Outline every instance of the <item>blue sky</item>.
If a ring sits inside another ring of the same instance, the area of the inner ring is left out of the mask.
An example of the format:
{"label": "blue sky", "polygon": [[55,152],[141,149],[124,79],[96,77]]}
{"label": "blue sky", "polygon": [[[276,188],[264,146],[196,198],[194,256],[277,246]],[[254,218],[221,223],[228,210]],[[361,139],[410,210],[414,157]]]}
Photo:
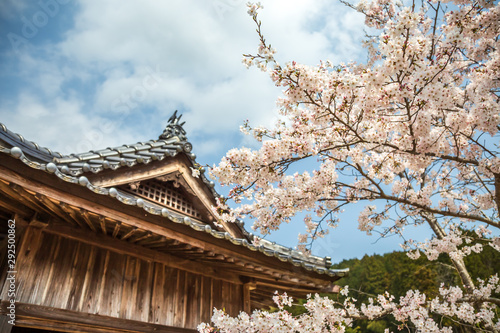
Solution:
{"label": "blue sky", "polygon": [[[239,127],[246,118],[253,125],[271,125],[276,118],[275,101],[280,93],[265,74],[256,69],[247,70],[241,62],[242,53],[254,53],[258,44],[254,24],[246,12],[245,0],[180,1],[152,1],[112,0],[101,1],[51,0],[31,1],[3,0],[0,5],[0,121],[10,129],[41,145],[63,153],[75,153],[156,138],[162,131],[173,111],[178,109],[186,122],[185,126],[199,163],[211,165],[218,162],[228,149],[245,146],[256,147],[253,141],[239,133]],[[326,0],[295,1],[276,0],[262,2],[264,9],[262,13],[263,29],[267,39],[278,51],[277,57],[281,63],[292,60],[313,65],[328,59],[335,63],[364,59],[364,51],[360,47],[363,34],[363,18],[339,3]],[[313,254],[332,256],[333,261],[399,249],[399,239],[379,240],[375,237],[367,237],[356,230],[357,218],[353,212],[345,215],[340,227],[314,245]],[[299,220],[268,238],[289,246],[295,246],[302,226]]]}

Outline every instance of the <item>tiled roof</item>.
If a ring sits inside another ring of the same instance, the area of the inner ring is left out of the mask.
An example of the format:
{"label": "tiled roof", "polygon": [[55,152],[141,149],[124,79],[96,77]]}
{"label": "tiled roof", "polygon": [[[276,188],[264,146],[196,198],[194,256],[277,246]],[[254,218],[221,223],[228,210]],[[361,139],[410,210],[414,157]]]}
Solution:
{"label": "tiled roof", "polygon": [[53,161],[62,172],[76,176],[88,172],[97,173],[106,169],[110,169],[114,170],[124,166],[132,167],[137,164],[147,164],[152,161],[165,159],[165,157],[173,157],[182,151],[194,161],[196,156],[191,153],[192,145],[187,140],[185,131],[182,127],[183,123],[179,123],[181,116],[177,117],[176,111],[170,119],[168,124],[158,140],[151,140],[134,144],[104,149],[54,158]]}
{"label": "tiled roof", "polygon": [[[221,232],[214,229],[209,225],[200,223],[179,213],[135,196],[116,188],[107,188],[94,185],[83,174],[87,172],[97,173],[105,169],[117,169],[123,166],[133,166],[137,164],[150,162],[183,153],[190,157],[194,165],[195,155],[191,153],[192,145],[187,141],[182,125],[178,123],[179,119],[174,113],[160,139],[128,145],[65,156],[42,147],[35,143],[26,141],[23,137],[8,130],[4,125],[0,123],[0,151],[20,160],[32,168],[41,170],[50,173],[67,182],[83,186],[95,193],[112,197],[124,204],[137,206],[152,214],[163,216],[176,223],[182,223],[199,232],[205,232],[216,238],[225,239],[233,244],[245,247],[253,251],[258,251],[307,270],[333,277],[342,277],[348,274],[348,269],[329,269],[331,262],[329,257],[323,258],[311,255],[306,255],[300,252],[264,239],[260,239],[244,230],[242,222],[237,222],[247,238],[237,238],[232,236],[227,232]],[[211,189],[215,197],[219,196],[213,188],[215,183],[209,181],[202,173],[201,178]],[[258,239],[258,246],[250,241]]]}
{"label": "tiled roof", "polygon": [[24,153],[30,156],[33,160],[41,162],[50,162],[57,158],[63,157],[62,153],[54,152],[47,148],[39,146],[36,142],[27,141],[21,134],[14,133],[7,128],[4,124],[0,123],[0,141],[6,143],[11,146],[16,146],[23,150]]}
{"label": "tiled roof", "polygon": [[190,143],[182,141],[177,136],[169,139],[150,140],[145,142],[139,142],[135,144],[125,145],[82,153],[70,155],[52,159],[62,173],[77,176],[89,172],[98,173],[106,169],[115,170],[123,166],[131,167],[140,164],[147,164],[153,161],[162,160],[166,157],[173,157],[182,152],[184,153],[194,161],[195,155],[190,152],[192,147]]}

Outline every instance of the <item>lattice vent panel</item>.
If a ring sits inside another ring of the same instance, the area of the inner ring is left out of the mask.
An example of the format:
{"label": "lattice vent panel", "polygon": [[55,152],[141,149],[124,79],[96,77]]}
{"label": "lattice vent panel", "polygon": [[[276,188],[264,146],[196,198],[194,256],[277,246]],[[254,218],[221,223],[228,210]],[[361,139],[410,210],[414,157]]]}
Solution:
{"label": "lattice vent panel", "polygon": [[179,190],[179,189],[174,188],[171,184],[153,180],[145,182],[141,182],[139,186],[131,189],[134,193],[173,209],[196,218],[201,218],[200,214]]}

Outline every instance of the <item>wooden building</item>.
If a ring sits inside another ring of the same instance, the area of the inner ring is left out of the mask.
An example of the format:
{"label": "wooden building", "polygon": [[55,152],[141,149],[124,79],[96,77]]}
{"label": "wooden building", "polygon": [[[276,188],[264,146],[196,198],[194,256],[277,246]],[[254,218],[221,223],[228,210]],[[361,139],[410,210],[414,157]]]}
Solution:
{"label": "wooden building", "polygon": [[[275,290],[284,291],[298,298],[310,293],[333,290],[333,282],[346,274],[345,270],[331,270],[329,258],[304,255],[300,252],[263,240],[254,246],[254,236],[246,231],[241,223],[223,224],[215,220],[211,210],[217,196],[213,184],[203,174],[198,178],[193,177],[191,169],[197,163],[178,117],[174,114],[159,139],[84,153],[64,156],[34,143],[0,125],[0,332],[192,332],[200,322],[209,322],[213,308],[223,308],[232,315],[271,305],[271,297]],[[9,243],[15,220],[15,267],[9,259]],[[12,317],[9,307],[11,300],[15,300],[15,327],[7,323]],[[9,291],[10,286],[15,286],[15,296]]]}

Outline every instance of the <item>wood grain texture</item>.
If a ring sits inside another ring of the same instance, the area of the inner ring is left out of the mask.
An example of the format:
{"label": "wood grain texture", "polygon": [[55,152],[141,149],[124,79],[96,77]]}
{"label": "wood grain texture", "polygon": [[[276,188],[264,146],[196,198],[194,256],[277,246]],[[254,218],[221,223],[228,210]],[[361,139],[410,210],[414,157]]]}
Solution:
{"label": "wood grain texture", "polygon": [[[117,333],[134,333],[145,332],[168,333],[193,333],[197,330],[161,325],[157,325],[138,321],[119,319],[112,317],[85,313],[62,309],[58,309],[44,306],[19,303],[16,306],[16,325],[40,329],[50,329],[65,332],[94,332]],[[0,316],[5,315],[6,311],[7,302],[4,301],[0,303]]]}
{"label": "wood grain texture", "polygon": [[8,317],[4,315],[0,315],[0,332],[5,333],[10,333],[12,329],[13,326],[7,322],[10,320],[9,317]]}
{"label": "wood grain texture", "polygon": [[140,259],[46,232],[41,229],[28,227],[18,263],[27,269],[18,269],[18,280],[23,282],[24,287],[20,291],[20,302],[55,309],[61,309],[170,326],[195,328],[201,321],[210,321],[212,306],[224,307],[229,313],[239,313],[241,285],[232,283],[171,267],[161,263]]}

